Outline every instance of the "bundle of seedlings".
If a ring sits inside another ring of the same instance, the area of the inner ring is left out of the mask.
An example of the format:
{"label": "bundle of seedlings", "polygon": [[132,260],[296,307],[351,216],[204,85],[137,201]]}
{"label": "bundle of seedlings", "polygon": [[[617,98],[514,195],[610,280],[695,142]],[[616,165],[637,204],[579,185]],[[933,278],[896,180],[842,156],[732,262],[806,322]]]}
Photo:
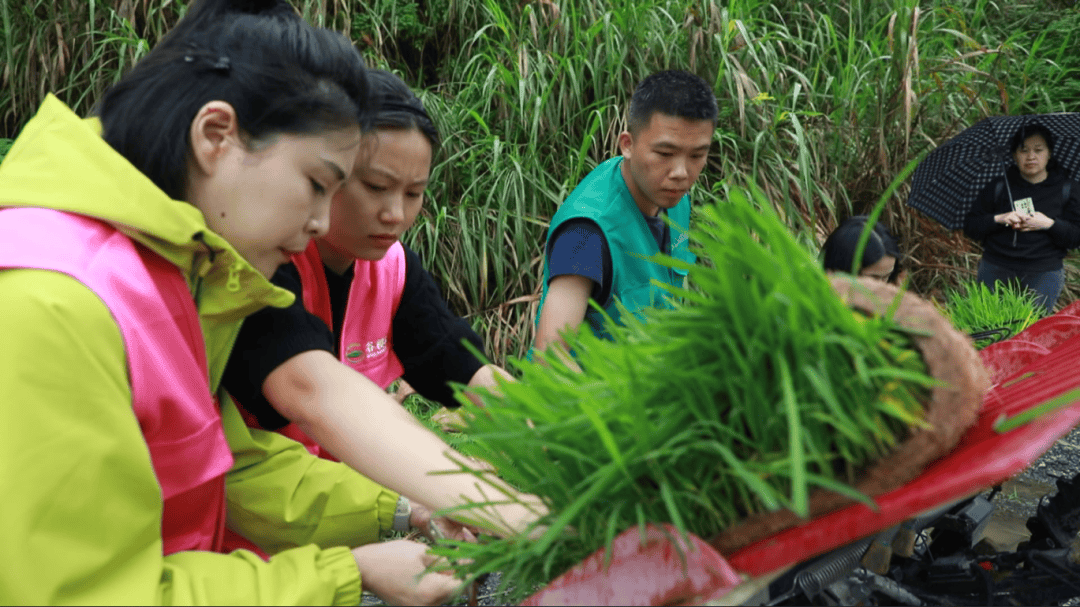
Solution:
{"label": "bundle of seedlings", "polygon": [[[641,320],[624,313],[625,326],[611,326],[612,341],[599,340],[587,330],[566,337],[580,372],[557,356],[539,353],[535,362],[517,361],[522,380],[501,385],[501,396],[484,393],[485,409],[466,416],[473,455],[491,463],[502,478],[526,492],[541,496],[549,510],[533,534],[507,539],[484,538],[477,544],[451,543],[436,547],[467,577],[500,570],[521,596],[554,578],[631,527],[664,522],[707,539],[725,555],[768,534],[846,504],[863,501],[912,479],[928,463],[952,447],[973,418],[988,381],[971,344],[927,303],[883,284],[826,276],[812,253],[801,246],[767,206],[735,190],[726,204],[702,208],[689,235],[700,261],[692,266],[666,257],[658,262],[688,273],[688,288],[672,290],[674,309],[649,311]],[[918,438],[914,453],[902,447]],[[927,406],[943,402],[944,413]],[[942,379],[944,367],[958,372]]]}
{"label": "bundle of seedlings", "polygon": [[965,280],[955,288],[946,289],[944,293],[944,303],[941,308],[957,330],[970,335],[974,341],[977,350],[997,342],[1012,337],[1037,321],[1043,311],[1037,300],[1037,295],[1014,282],[997,283],[995,291],[975,280]]}

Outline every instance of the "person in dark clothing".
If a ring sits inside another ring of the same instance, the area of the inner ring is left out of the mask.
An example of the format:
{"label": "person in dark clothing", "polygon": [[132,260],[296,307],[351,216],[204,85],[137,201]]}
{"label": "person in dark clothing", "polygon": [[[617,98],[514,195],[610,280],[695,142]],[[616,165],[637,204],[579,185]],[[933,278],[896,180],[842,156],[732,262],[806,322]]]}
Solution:
{"label": "person in dark clothing", "polygon": [[[874,225],[863,251],[858,275],[875,278],[893,284],[900,285],[904,280],[904,273],[900,264],[901,255],[898,242],[884,223],[879,222]],[[859,240],[869,218],[865,215],[855,215],[843,220],[826,239],[821,249],[823,268],[830,272],[851,272]]]}
{"label": "person in dark clothing", "polygon": [[[291,263],[281,267],[271,279],[274,284],[292,291],[298,298],[289,308],[266,308],[248,318],[243,325],[225,375],[225,386],[263,428],[279,429],[289,421],[274,409],[262,392],[261,386],[267,376],[292,356],[310,350],[323,350],[340,357],[340,341],[354,270],[351,265],[341,274],[329,270],[325,272],[332,309],[333,329],[321,319],[304,308],[302,282],[297,266]],[[460,406],[448,381],[469,384],[485,366],[461,344],[466,339],[483,353],[482,340],[465,320],[454,314],[447,305],[430,273],[425,270],[418,255],[402,244],[406,271],[403,291],[393,321],[393,348],[402,363],[404,377],[419,394],[451,409]]]}
{"label": "person in dark clothing", "polygon": [[1063,258],[1069,250],[1080,246],[1080,188],[1053,159],[1055,136],[1046,126],[1036,123],[1022,126],[1011,139],[1010,145],[1016,165],[1008,167],[1005,177],[996,179],[983,189],[965,220],[964,233],[983,244],[983,255],[979,265],[977,280],[993,290],[998,282],[1013,281],[1038,294],[1040,304],[1048,315],[1052,313],[1064,282]]}

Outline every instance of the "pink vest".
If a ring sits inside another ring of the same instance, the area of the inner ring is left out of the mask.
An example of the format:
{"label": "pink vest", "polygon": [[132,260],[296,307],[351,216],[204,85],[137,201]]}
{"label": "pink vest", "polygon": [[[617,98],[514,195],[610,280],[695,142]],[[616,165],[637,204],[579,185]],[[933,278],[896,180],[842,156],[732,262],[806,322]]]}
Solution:
{"label": "pink vest", "polygon": [[[357,260],[354,265],[354,277],[350,287],[342,333],[339,344],[340,360],[350,367],[362,373],[384,389],[403,374],[403,367],[392,347],[392,324],[403,292],[406,273],[404,251],[400,243],[395,243],[380,261]],[[313,240],[304,252],[293,256],[292,260],[298,270],[302,284],[302,296],[305,309],[317,316],[333,331],[333,318],[328,284],[323,263]],[[307,435],[293,422],[278,430],[278,432],[304,445],[311,454],[333,461],[339,461]],[[248,549],[268,560],[269,556],[247,539],[227,529],[225,545],[226,550]],[[242,403],[236,403],[247,425],[258,428],[260,424],[255,417],[244,409]]]}
{"label": "pink vest", "polygon": [[132,395],[132,407],[147,444],[164,502],[162,534],[165,555],[188,550],[220,551],[225,527],[225,475],[234,461],[222,427],[220,412],[210,390],[206,351],[197,311],[184,277],[176,266],[108,225],[91,218],[48,209],[10,208],[0,210],[0,269],[16,268],[53,270],[73,277],[94,292],[105,304],[118,325],[124,344]]}
{"label": "pink vest", "polygon": [[[354,264],[354,277],[350,287],[339,345],[340,361],[363,374],[384,389],[403,374],[403,366],[393,349],[392,326],[403,293],[406,271],[404,249],[400,243],[395,243],[379,261],[357,260]],[[291,258],[301,277],[304,308],[317,316],[333,330],[333,317],[329,291],[323,261],[313,240],[304,252]],[[330,460],[337,460],[309,437],[295,424],[289,424],[278,431],[304,444],[311,453]],[[249,425],[258,425],[253,416],[245,412],[244,416]]]}
{"label": "pink vest", "polygon": [[[356,260],[339,344],[340,360],[348,366],[360,372],[384,389],[403,374],[404,368],[392,348],[392,325],[403,292],[406,270],[403,246],[398,242],[391,247],[383,258],[377,261]],[[333,330],[333,321],[329,291],[323,263],[313,240],[303,254],[293,255],[293,261],[298,269],[303,285],[303,302],[306,309],[320,318]]]}

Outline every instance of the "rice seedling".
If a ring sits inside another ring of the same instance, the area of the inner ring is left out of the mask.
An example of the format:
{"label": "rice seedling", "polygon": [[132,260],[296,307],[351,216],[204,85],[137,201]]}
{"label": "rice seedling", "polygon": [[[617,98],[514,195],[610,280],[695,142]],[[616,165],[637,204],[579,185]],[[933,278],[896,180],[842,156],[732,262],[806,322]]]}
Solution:
{"label": "rice seedling", "polygon": [[993,291],[986,285],[970,278],[961,282],[958,287],[946,289],[941,309],[957,329],[973,336],[977,348],[1011,337],[1036,322],[1042,315],[1036,294],[1013,283],[999,283]]}
{"label": "rice seedling", "polygon": [[586,331],[567,337],[584,372],[577,373],[555,357],[541,354],[544,364],[514,361],[523,381],[500,386],[505,396],[484,395],[486,410],[470,417],[466,431],[478,456],[494,465],[502,477],[525,491],[542,496],[550,510],[539,539],[516,538],[435,548],[440,554],[469,561],[458,570],[471,576],[499,569],[525,592],[550,579],[633,525],[665,522],[707,538],[753,513],[785,508],[806,516],[810,492],[820,487],[866,501],[850,487],[860,467],[886,454],[911,427],[922,424],[921,400],[932,384],[906,333],[887,317],[867,317],[851,311],[836,295],[813,254],[801,246],[759,193],[754,201],[743,190],[730,188],[728,201],[704,206],[690,236],[703,263],[689,266],[668,258],[660,262],[687,270],[691,287],[673,290],[675,310],[657,310],[614,330],[615,341],[599,340]]}

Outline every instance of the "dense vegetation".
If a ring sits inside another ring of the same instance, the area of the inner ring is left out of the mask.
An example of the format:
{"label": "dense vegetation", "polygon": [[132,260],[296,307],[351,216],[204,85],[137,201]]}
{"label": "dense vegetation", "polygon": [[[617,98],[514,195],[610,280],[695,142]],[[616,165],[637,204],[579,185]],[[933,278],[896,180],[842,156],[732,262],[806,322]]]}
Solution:
{"label": "dense vegetation", "polygon": [[[523,353],[530,341],[546,223],[558,203],[590,168],[613,153],[629,92],[641,77],[660,68],[687,67],[715,84],[722,116],[710,162],[694,197],[700,205],[723,200],[729,187],[753,184],[761,190],[801,242],[813,248],[840,217],[869,210],[907,163],[985,115],[1069,111],[1080,97],[1074,32],[1080,25],[1080,11],[1061,2],[917,1],[911,0],[833,2],[680,0],[296,0],[306,17],[349,34],[373,64],[397,70],[420,91],[446,137],[426,210],[408,238],[441,282],[449,300],[484,334],[495,361]],[[85,114],[104,88],[146,51],[186,9],[181,0],[32,0],[21,3],[0,1],[4,63],[0,93],[0,137],[13,138],[49,90]],[[883,217],[903,241],[914,288],[929,295],[970,276],[977,253],[973,244],[903,206],[906,182],[887,199]],[[1061,301],[1068,304],[1078,293],[1072,286]]]}

